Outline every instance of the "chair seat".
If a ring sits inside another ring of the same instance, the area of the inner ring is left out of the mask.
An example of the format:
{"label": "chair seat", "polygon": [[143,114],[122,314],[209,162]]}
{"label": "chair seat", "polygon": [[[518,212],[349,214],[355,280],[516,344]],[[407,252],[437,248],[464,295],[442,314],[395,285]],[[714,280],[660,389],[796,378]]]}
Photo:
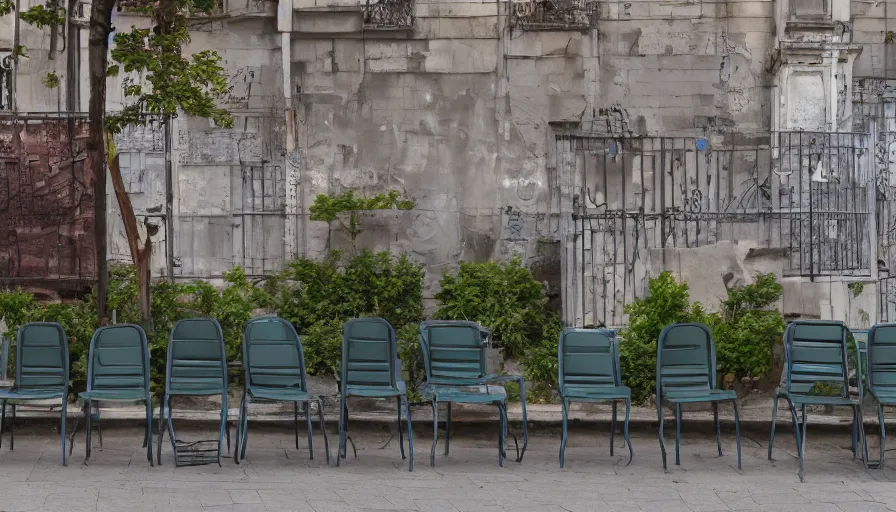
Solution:
{"label": "chair seat", "polygon": [[874,399],[883,405],[896,405],[896,389],[877,389],[870,392]]}
{"label": "chair seat", "polygon": [[436,400],[440,402],[469,403],[493,403],[506,401],[507,395],[505,388],[501,385],[459,386],[437,385],[426,385],[423,390],[423,397],[427,400]]}
{"label": "chair seat", "polygon": [[295,402],[313,400],[317,398],[306,391],[296,388],[279,388],[259,386],[253,386],[248,389],[249,396],[254,399],[289,402]]}
{"label": "chair seat", "polygon": [[776,391],[776,397],[788,397],[794,405],[812,405],[853,406],[858,405],[858,401],[847,397],[837,396],[820,396],[788,393],[785,388],[778,388]]}
{"label": "chair seat", "polygon": [[33,389],[27,390],[0,390],[0,400],[8,401],[23,400],[21,401],[42,400],[58,398],[63,398],[63,391],[56,389],[49,390]]}
{"label": "chair seat", "polygon": [[127,401],[136,402],[148,400],[147,391],[138,389],[125,389],[121,390],[111,389],[101,389],[82,392],[78,395],[80,400],[84,401],[88,400],[109,401]]}
{"label": "chair seat", "polygon": [[619,399],[627,399],[631,397],[631,388],[624,386],[615,387],[607,386],[568,385],[562,387],[560,391],[561,397],[571,400],[587,401],[592,400],[597,401]]}
{"label": "chair seat", "polygon": [[400,396],[406,394],[406,385],[404,381],[398,381],[396,387],[386,386],[354,385],[348,385],[346,391],[346,396],[352,396],[372,398],[387,398]]}
{"label": "chair seat", "polygon": [[735,391],[731,390],[703,389],[705,390],[671,390],[663,392],[663,399],[673,403],[690,403],[717,402],[735,400],[737,396]]}

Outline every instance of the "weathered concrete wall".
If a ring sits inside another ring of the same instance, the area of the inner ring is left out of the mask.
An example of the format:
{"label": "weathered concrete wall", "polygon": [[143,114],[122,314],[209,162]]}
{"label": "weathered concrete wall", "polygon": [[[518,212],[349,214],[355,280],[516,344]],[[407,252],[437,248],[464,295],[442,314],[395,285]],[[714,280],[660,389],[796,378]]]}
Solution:
{"label": "weathered concrete wall", "polygon": [[[554,286],[579,292],[585,277],[593,282],[587,302],[630,303],[649,277],[666,268],[694,282],[695,299],[712,304],[729,284],[747,281],[758,268],[789,275],[784,310],[796,316],[876,315],[860,293],[852,299],[843,290],[842,269],[819,268],[809,252],[809,285],[801,262],[812,243],[839,255],[838,237],[867,249],[850,278],[873,281],[871,252],[873,226],[832,217],[816,221],[802,218],[816,190],[831,195],[837,186],[833,154],[863,151],[859,141],[817,143],[806,158],[769,134],[774,130],[834,130],[854,127],[852,78],[883,69],[874,56],[887,50],[876,33],[882,6],[839,0],[820,0],[820,14],[801,12],[807,2],[751,0],[732,2],[536,2],[415,1],[412,27],[395,17],[374,23],[359,0],[281,0],[276,18],[272,2],[252,1],[225,6],[234,16],[199,25],[187,50],[213,48],[222,56],[235,88],[226,103],[237,118],[234,131],[216,129],[204,120],[178,118],[171,124],[169,146],[161,123],[130,131],[118,137],[123,172],[138,214],[162,227],[155,238],[153,272],[188,277],[216,277],[237,263],[256,275],[278,270],[293,255],[321,256],[330,248],[348,248],[351,240],[337,227],[309,220],[309,208],[316,196],[351,189],[372,194],[396,188],[417,203],[412,211],[377,212],[364,218],[365,230],[357,240],[359,247],[407,252],[427,266],[427,291],[435,287],[440,274],[460,260],[500,259],[517,252]],[[52,69],[66,82],[66,54],[48,59],[48,34],[23,26],[22,39],[32,57],[18,69],[19,110],[50,112],[65,108],[69,95],[86,108],[87,85],[81,70],[73,87],[48,90],[39,80]],[[109,212],[111,258],[129,258],[114,199]],[[586,134],[599,143],[572,152],[555,138],[566,133]],[[867,169],[843,168],[844,180],[867,192]],[[171,155],[172,233],[166,223],[166,153]],[[121,78],[109,79],[109,109],[121,107]],[[0,17],[0,45],[10,46],[11,22]],[[817,186],[810,176],[824,160],[827,183]],[[784,247],[795,236],[808,240],[801,248]],[[623,318],[621,307],[613,306],[608,324]],[[852,202],[853,210],[875,209],[874,203]],[[119,16],[118,27],[146,20]],[[848,25],[851,7],[857,16],[849,39]],[[591,214],[585,240],[586,226],[573,215]],[[869,53],[856,43],[863,36],[873,47]],[[86,70],[86,50],[73,58]],[[387,10],[403,3],[395,0],[380,5]]]}

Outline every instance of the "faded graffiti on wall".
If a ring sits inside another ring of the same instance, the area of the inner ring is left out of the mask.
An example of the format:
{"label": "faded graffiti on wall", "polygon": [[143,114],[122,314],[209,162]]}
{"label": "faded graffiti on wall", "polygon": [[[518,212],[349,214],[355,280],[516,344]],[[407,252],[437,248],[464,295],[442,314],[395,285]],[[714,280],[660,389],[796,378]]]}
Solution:
{"label": "faded graffiti on wall", "polygon": [[50,290],[80,288],[89,284],[96,275],[93,229],[94,203],[91,191],[92,184],[86,149],[88,126],[86,122],[61,120],[24,120],[0,122],[0,283],[25,285]]}

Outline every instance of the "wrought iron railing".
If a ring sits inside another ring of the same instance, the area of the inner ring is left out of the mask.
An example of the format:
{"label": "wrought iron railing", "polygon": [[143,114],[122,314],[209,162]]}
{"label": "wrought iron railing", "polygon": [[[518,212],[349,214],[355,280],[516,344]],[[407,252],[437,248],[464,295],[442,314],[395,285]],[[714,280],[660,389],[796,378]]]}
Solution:
{"label": "wrought iron railing", "polygon": [[529,1],[511,2],[510,26],[524,30],[572,30],[579,31],[588,30],[592,27],[597,16],[599,7],[597,3],[591,0],[527,0]]}
{"label": "wrought iron railing", "polygon": [[414,0],[367,0],[363,10],[364,20],[364,28],[370,30],[407,30],[413,28],[414,22]]}

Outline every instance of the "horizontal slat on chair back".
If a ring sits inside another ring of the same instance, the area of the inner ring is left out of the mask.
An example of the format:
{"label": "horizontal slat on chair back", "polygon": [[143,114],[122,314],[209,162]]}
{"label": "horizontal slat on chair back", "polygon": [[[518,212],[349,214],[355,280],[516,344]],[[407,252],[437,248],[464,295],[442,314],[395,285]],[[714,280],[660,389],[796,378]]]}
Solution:
{"label": "horizontal slat on chair back", "polygon": [[116,325],[100,329],[95,335],[92,348],[92,375],[88,377],[88,389],[93,390],[107,389],[126,390],[139,390],[146,391],[146,376],[149,371],[149,365],[145,358],[146,351],[145,338],[139,327],[132,325]]}
{"label": "horizontal slat on chair back", "polygon": [[484,346],[479,328],[475,325],[461,324],[452,325],[439,324],[426,327],[432,379],[434,384],[450,384],[476,380],[484,376],[486,372]]}
{"label": "horizontal slat on chair back", "polygon": [[842,387],[838,391],[841,396],[846,396],[848,389],[843,385],[846,377],[845,327],[837,322],[793,322],[786,333],[789,354],[790,390],[793,394],[807,394],[819,383],[829,385],[833,383]]}
{"label": "horizontal slat on chair back", "polygon": [[869,380],[873,389],[896,388],[896,324],[875,325],[869,332],[867,348],[868,352]]}
{"label": "horizontal slat on chair back", "polygon": [[246,327],[244,335],[245,350],[248,360],[243,362],[247,366],[250,386],[256,386],[299,389],[306,390],[303,370],[304,366],[299,346],[300,341],[294,330],[285,320],[278,318],[259,318],[251,321]]}
{"label": "horizontal slat on chair back", "polygon": [[712,377],[711,360],[712,340],[708,333],[698,325],[690,324],[677,324],[669,327],[660,341],[661,381],[663,390],[690,391],[699,391],[712,389],[715,385],[711,381]]}
{"label": "horizontal slat on chair back", "polygon": [[617,382],[614,345],[609,333],[593,330],[566,330],[561,334],[562,368],[561,385],[615,386]]}
{"label": "horizontal slat on chair back", "polygon": [[362,318],[351,320],[344,325],[343,348],[345,355],[345,372],[344,377],[347,385],[362,386],[376,386],[393,389],[396,378],[394,366],[396,358],[394,332],[386,321],[378,318]]}
{"label": "horizontal slat on chair back", "polygon": [[171,394],[216,394],[225,392],[225,372],[224,345],[219,327],[213,320],[197,318],[180,321],[173,329],[169,341],[169,384],[166,391]]}
{"label": "horizontal slat on chair back", "polygon": [[64,333],[59,323],[28,323],[21,327],[19,333],[17,351],[17,363],[18,371],[15,384],[17,389],[44,390],[56,390],[64,388],[67,384],[68,374],[68,348]]}

